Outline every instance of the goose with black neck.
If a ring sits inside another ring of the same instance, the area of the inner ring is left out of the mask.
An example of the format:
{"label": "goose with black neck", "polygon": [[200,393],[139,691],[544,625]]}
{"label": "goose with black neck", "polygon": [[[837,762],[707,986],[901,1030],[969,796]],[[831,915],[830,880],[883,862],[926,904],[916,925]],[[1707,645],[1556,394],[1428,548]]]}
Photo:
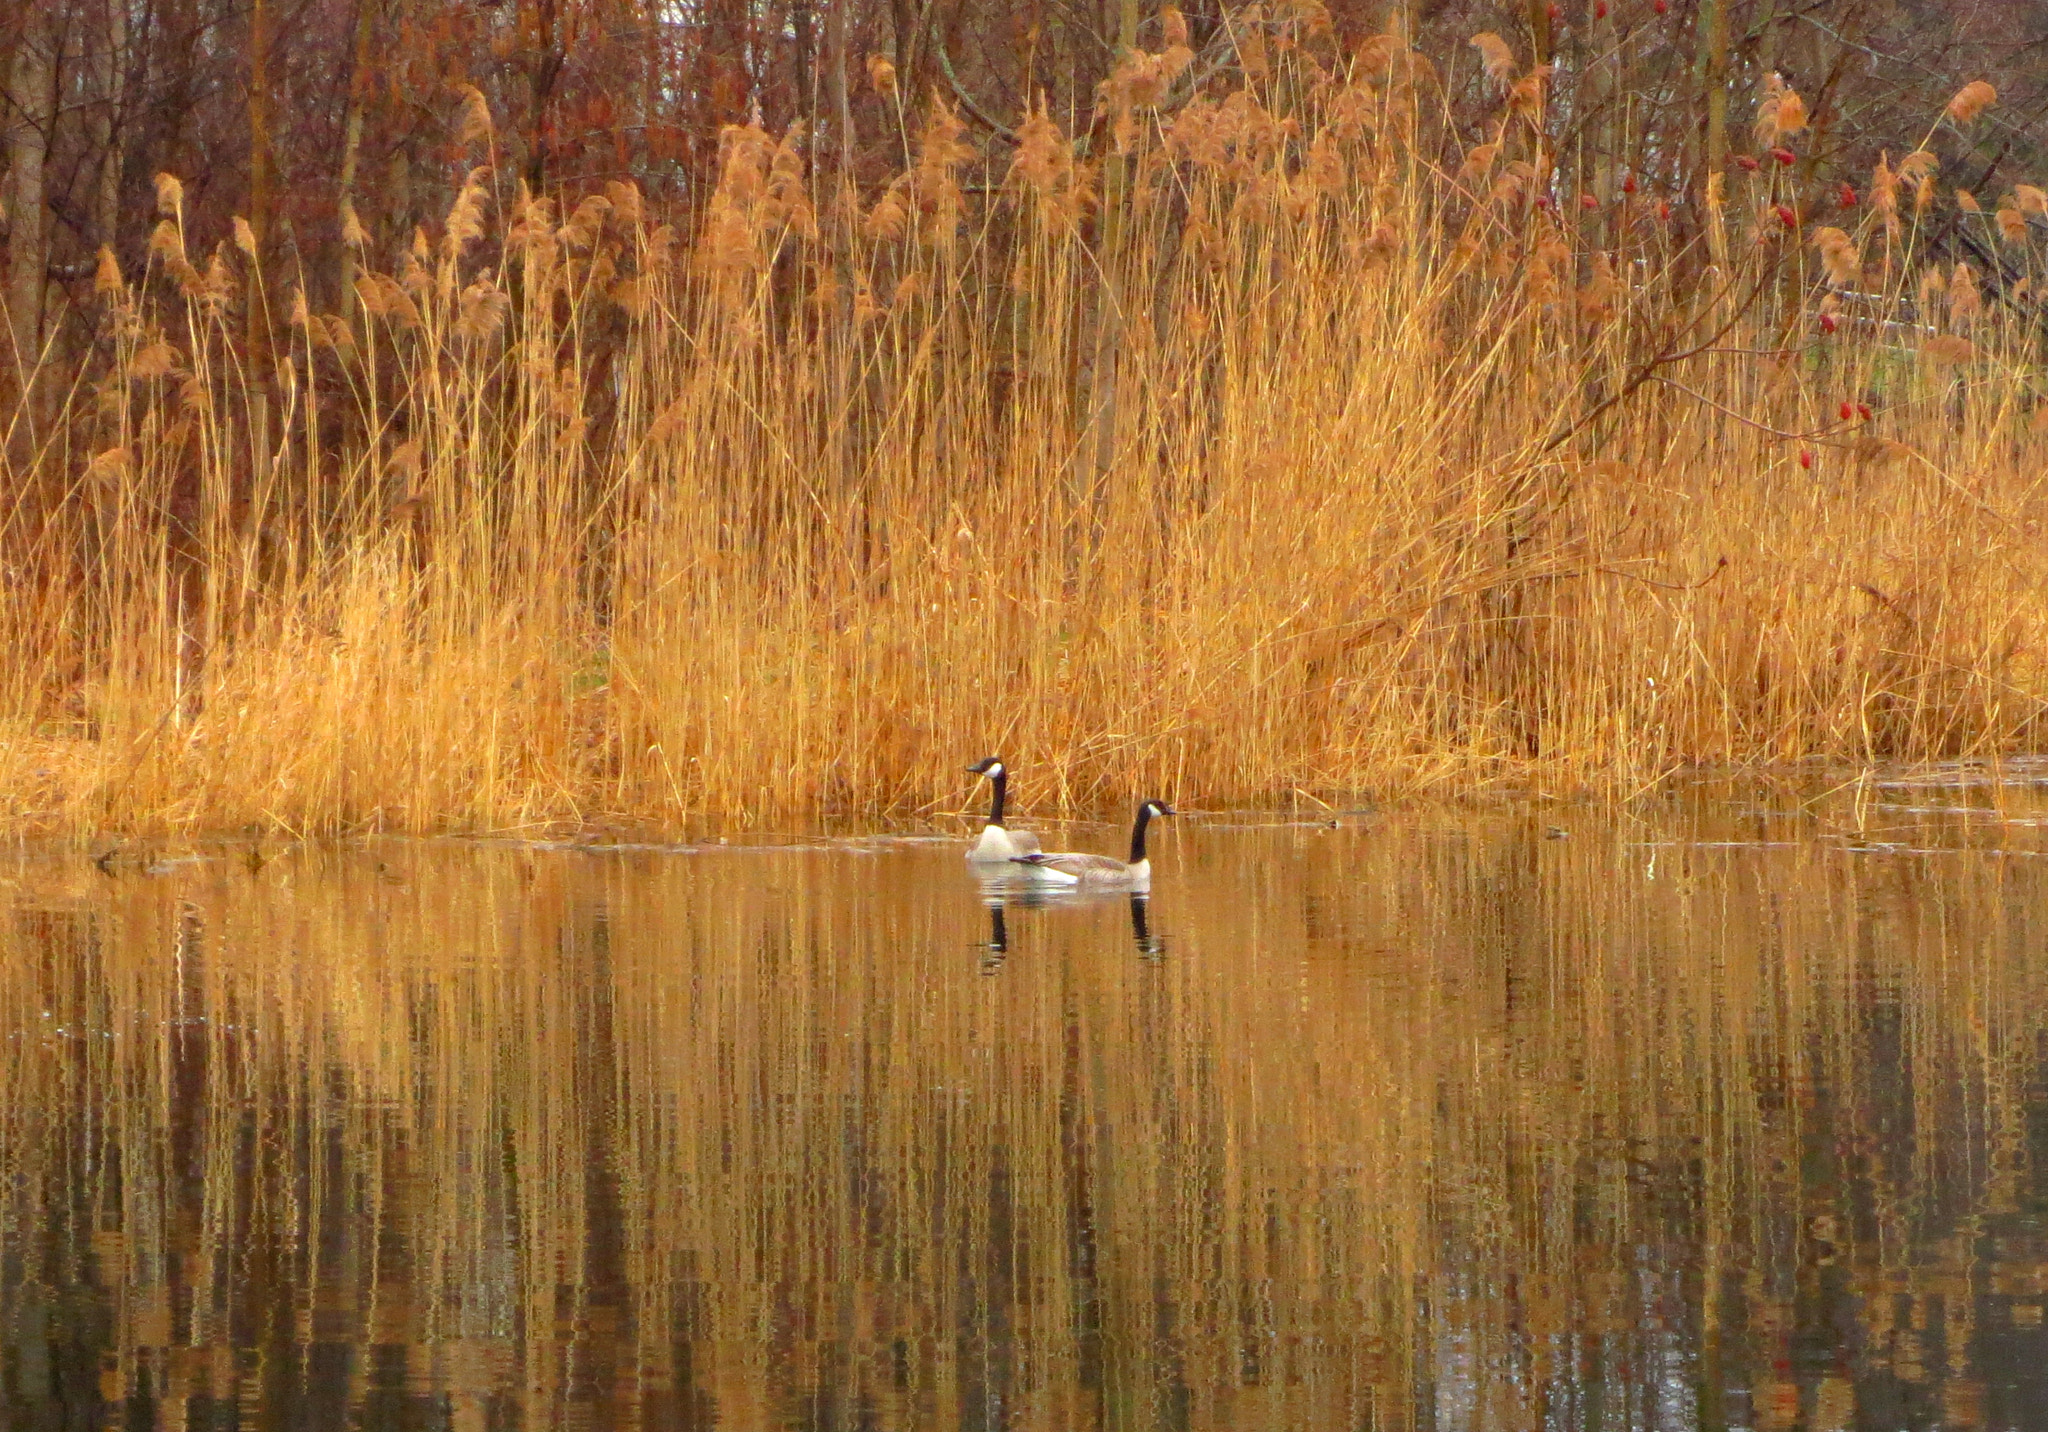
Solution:
{"label": "goose with black neck", "polygon": [[992,756],[967,769],[970,773],[985,776],[992,786],[992,804],[989,819],[979,837],[969,846],[966,856],[968,861],[980,864],[1001,864],[1041,851],[1042,845],[1039,836],[1029,832],[1009,830],[1004,823],[1007,785],[1007,769],[999,758]]}
{"label": "goose with black neck", "polygon": [[1148,799],[1139,806],[1132,830],[1128,861],[1094,853],[1024,853],[1012,859],[1034,877],[1053,883],[1096,889],[1149,890],[1151,870],[1146,848],[1147,828],[1152,818],[1176,814],[1170,806],[1158,799]]}

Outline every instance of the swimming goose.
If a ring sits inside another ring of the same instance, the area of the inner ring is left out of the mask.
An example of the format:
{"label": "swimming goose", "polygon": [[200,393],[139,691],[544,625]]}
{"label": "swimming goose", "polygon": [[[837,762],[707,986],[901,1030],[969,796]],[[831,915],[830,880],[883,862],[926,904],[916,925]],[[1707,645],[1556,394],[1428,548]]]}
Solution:
{"label": "swimming goose", "polygon": [[966,857],[971,863],[1002,863],[1042,850],[1038,835],[1027,832],[1009,830],[1003,825],[1007,777],[1005,767],[998,757],[990,757],[967,769],[971,773],[987,776],[993,788],[992,809],[987,823],[979,837],[968,849]]}
{"label": "swimming goose", "polygon": [[1149,890],[1150,868],[1145,846],[1147,825],[1153,817],[1176,814],[1170,806],[1153,798],[1140,804],[1133,827],[1128,862],[1095,853],[1026,853],[1012,859],[1036,876],[1059,884],[1138,891]]}

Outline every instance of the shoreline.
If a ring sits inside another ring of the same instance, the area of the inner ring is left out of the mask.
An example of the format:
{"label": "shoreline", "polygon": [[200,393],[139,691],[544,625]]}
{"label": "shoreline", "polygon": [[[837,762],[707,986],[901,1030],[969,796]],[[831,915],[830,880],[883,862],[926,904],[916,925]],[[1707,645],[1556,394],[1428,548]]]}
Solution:
{"label": "shoreline", "polygon": [[[751,820],[700,813],[677,818],[615,815],[603,820],[535,822],[520,826],[462,828],[454,823],[297,831],[281,823],[262,828],[62,827],[58,817],[46,813],[0,822],[0,847],[14,856],[104,859],[126,863],[200,851],[223,858],[300,847],[343,849],[386,841],[610,854],[683,854],[967,842],[984,817],[972,802],[944,810],[775,814]],[[1830,761],[1686,767],[1649,786],[1624,791],[1619,783],[1556,793],[1503,780],[1484,786],[1445,785],[1386,795],[1294,792],[1296,798],[1216,802],[1180,797],[1183,816],[1213,829],[1352,827],[1433,814],[1478,817],[1524,814],[1552,818],[1574,810],[1613,820],[1674,803],[1706,812],[1745,804],[1799,811],[1837,796],[1922,790],[2026,788],[2048,785],[2048,751],[1930,762],[1882,762],[1859,766]],[[1026,818],[1039,827],[1080,831],[1121,830],[1127,818],[1118,799],[1060,808],[1031,808]],[[1915,807],[1918,813],[1994,814],[1991,807]]]}

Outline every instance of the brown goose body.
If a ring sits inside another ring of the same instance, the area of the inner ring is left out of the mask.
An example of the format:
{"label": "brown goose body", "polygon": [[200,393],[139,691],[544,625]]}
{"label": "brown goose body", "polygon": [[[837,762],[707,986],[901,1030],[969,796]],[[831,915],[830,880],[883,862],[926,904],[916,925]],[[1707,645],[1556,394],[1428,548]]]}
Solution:
{"label": "brown goose body", "polygon": [[1148,890],[1152,871],[1146,851],[1146,831],[1150,820],[1155,816],[1175,814],[1171,807],[1156,799],[1141,803],[1133,827],[1129,860],[1122,860],[1092,852],[1026,853],[1012,859],[1035,877],[1053,883],[1101,889]]}

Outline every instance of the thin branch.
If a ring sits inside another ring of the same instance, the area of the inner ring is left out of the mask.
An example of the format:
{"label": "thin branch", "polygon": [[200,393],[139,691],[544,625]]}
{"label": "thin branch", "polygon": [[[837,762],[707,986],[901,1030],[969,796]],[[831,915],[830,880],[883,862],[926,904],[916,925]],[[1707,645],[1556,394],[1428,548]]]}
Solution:
{"label": "thin branch", "polygon": [[1617,391],[1546,440],[1537,450],[1539,455],[1551,452],[1630,397],[1661,368],[1702,354],[1712,349],[1733,330],[1764,290],[1768,273],[1757,279],[1747,296],[1732,311],[1725,322],[1701,343],[1681,351],[1666,347],[1635,370]]}
{"label": "thin branch", "polygon": [[1016,142],[1015,131],[994,118],[983,109],[959,78],[952,64],[941,33],[936,8],[934,8],[929,29],[931,45],[948,84],[966,112],[982,126],[1006,141]]}
{"label": "thin branch", "polygon": [[1707,575],[1689,583],[1675,583],[1663,581],[1613,567],[1602,565],[1587,569],[1589,574],[1599,574],[1632,581],[1661,589],[1680,592],[1693,592],[1701,589],[1718,578],[1729,565],[1729,559],[1725,554],[1719,557],[1715,565]]}
{"label": "thin branch", "polygon": [[1651,380],[1684,394],[1732,419],[1784,441],[1827,442],[1840,428],[1840,424],[1827,426],[1808,432],[1787,432],[1750,418],[1687,386],[1660,374],[1654,374]]}

